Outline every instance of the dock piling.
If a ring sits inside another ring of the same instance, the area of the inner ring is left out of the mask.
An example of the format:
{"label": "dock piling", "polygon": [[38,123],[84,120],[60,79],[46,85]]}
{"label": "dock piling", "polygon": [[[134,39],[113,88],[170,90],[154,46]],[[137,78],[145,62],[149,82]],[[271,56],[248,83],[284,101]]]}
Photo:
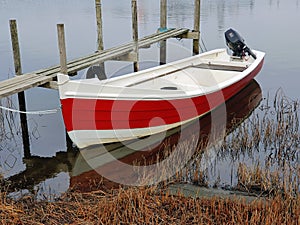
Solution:
{"label": "dock piling", "polygon": [[[195,7],[194,14],[194,32],[198,32],[198,35],[200,32],[200,1],[202,0],[195,0],[194,7]],[[199,47],[200,41],[199,42],[200,34],[198,37],[198,38],[193,40],[193,54],[196,55],[200,53],[200,45]]]}
{"label": "dock piling", "polygon": [[136,60],[133,65],[134,68],[134,72],[137,72],[139,69],[138,58],[139,60],[138,54],[139,56],[138,36],[138,27],[137,10],[137,2],[136,0],[132,0],[132,25],[133,39],[134,43],[133,52],[136,56]]}
{"label": "dock piling", "polygon": [[[10,20],[10,27],[11,39],[13,51],[14,64],[15,70],[15,74],[19,76],[20,75],[22,75],[22,69],[20,52],[18,35],[17,24],[16,20]],[[30,149],[29,131],[28,130],[27,118],[26,114],[20,113],[21,126],[23,143],[24,155],[25,158],[29,158],[31,156]],[[26,104],[25,95],[24,91],[18,93],[19,109],[21,111],[26,111]]]}
{"label": "dock piling", "polygon": [[[58,43],[60,58],[60,72],[63,74],[68,74],[67,67],[66,47],[65,41],[65,37],[64,24],[57,24]],[[67,133],[67,130],[66,133],[66,145],[67,149],[72,149],[72,142]]]}
{"label": "dock piling", "polygon": [[[95,0],[96,11],[96,15],[97,31],[97,51],[100,52],[104,50],[103,33],[102,10],[102,5],[101,0]],[[105,77],[106,77],[105,70],[105,64],[104,62],[100,62],[99,64],[100,70]],[[100,77],[101,75],[99,74],[96,76]]]}
{"label": "dock piling", "polygon": [[[160,5],[160,28],[162,31],[166,29],[167,27],[167,0],[161,0]],[[160,65],[165,64],[166,64],[166,53],[167,51],[166,40],[164,40],[160,42]]]}
{"label": "dock piling", "polygon": [[96,13],[97,29],[97,43],[98,45],[97,50],[100,51],[104,50],[103,38],[103,34],[102,17],[102,9],[101,0],[95,0],[96,9]]}
{"label": "dock piling", "polygon": [[66,47],[65,41],[65,37],[64,24],[57,24],[58,42],[59,51],[60,57],[60,72],[63,74],[68,74],[67,67]]}

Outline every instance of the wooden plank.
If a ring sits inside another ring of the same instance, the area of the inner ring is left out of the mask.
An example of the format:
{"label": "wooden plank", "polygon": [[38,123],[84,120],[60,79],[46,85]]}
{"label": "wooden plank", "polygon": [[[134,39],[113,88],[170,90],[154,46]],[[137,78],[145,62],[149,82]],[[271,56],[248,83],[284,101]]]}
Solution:
{"label": "wooden plank", "polygon": [[[95,53],[86,57],[81,57],[83,58],[73,60],[68,63],[68,69],[70,69],[75,65],[84,65],[84,63],[89,63],[93,61],[101,60],[100,56],[101,57],[103,57],[109,54],[115,54],[111,57],[114,58],[117,51],[118,53],[119,51],[119,55],[127,54],[128,53],[132,50],[133,42],[129,43],[100,52]],[[151,44],[156,43],[162,40],[173,37],[177,37],[177,36],[188,32],[188,29],[172,29],[162,33],[158,33],[148,36],[145,37],[139,40],[138,44],[139,48],[140,48],[151,45]],[[88,68],[85,66],[81,69]],[[102,60],[103,61],[108,60],[106,57],[105,60]]]}
{"label": "wooden plank", "polygon": [[198,39],[199,41],[200,37],[200,33],[198,32],[190,31],[192,32],[189,32],[179,36],[179,38],[192,39]]}
{"label": "wooden plank", "polygon": [[57,81],[51,81],[41,86],[44,88],[48,88],[51,89],[58,90],[58,85]]}
{"label": "wooden plank", "polygon": [[[0,90],[0,95],[1,97],[5,97],[22,91],[35,87],[41,85],[50,81],[54,78],[50,77],[44,77],[31,74],[33,75],[27,75],[31,78],[26,80],[28,81],[12,85],[4,89]],[[14,80],[11,82],[14,83]]]}
{"label": "wooden plank", "polygon": [[[125,50],[129,52],[130,51],[126,48],[130,48],[131,43],[120,46],[112,48],[107,50],[100,53],[96,53],[89,55],[90,56],[80,58],[80,60],[76,59],[77,60],[73,60],[68,63],[68,68],[72,68],[73,65],[71,64],[81,64],[85,61],[87,61],[88,64],[91,59],[98,59],[95,57],[104,56],[107,54],[110,54],[115,51],[121,51],[120,55],[123,55],[122,50],[127,49]],[[34,72],[33,73],[42,75],[46,75],[55,73],[59,72],[59,66],[55,66],[48,68],[39,70]],[[144,43],[144,42],[153,37],[158,36],[158,34],[154,34],[149,36],[148,36],[141,39],[139,47],[149,47],[147,46],[151,44],[151,42],[154,43],[158,41],[156,39],[152,39],[155,40],[150,42]],[[184,30],[180,30],[180,32],[187,32],[185,29]],[[162,38],[166,38],[164,34],[164,36],[160,35]],[[31,73],[27,73],[30,74],[32,74]],[[174,35],[173,33],[172,36]],[[4,82],[6,81],[1,81]],[[5,83],[0,83],[3,84]]]}
{"label": "wooden plank", "polygon": [[118,56],[115,58],[109,59],[112,60],[119,61],[123,61],[134,62],[138,60],[137,55],[135,53],[131,52],[129,53],[124,55]]}
{"label": "wooden plank", "polygon": [[[81,60],[80,62],[75,61],[73,66],[72,64],[74,63],[67,64],[71,66],[69,67],[68,68],[69,72],[81,70],[86,68],[90,66],[91,65],[108,60],[110,60],[110,58],[115,58],[115,57],[129,53],[132,49],[133,44],[132,42],[117,48],[110,49],[101,53],[98,53],[93,57]],[[172,37],[177,37],[177,36],[185,33],[188,32],[188,29],[173,29],[175,30],[170,30],[163,33],[159,33],[149,39],[147,38],[142,40],[138,42],[139,48],[153,44],[165,39]]]}
{"label": "wooden plank", "polygon": [[[51,67],[24,74],[20,77],[14,77],[4,81],[0,81],[0,98],[8,96],[28,89],[40,85],[42,85],[53,80],[60,71],[60,66],[53,66]],[[67,64],[67,68],[69,73],[76,72],[83,69],[87,68],[92,65],[98,64],[107,60],[112,60],[120,56],[132,53],[133,46],[133,42],[131,42],[126,44],[91,54],[87,56],[72,60]],[[155,33],[139,39],[138,43],[138,47],[141,48],[148,46],[166,39],[179,36],[184,34],[190,31],[187,29],[171,29],[161,33]]]}

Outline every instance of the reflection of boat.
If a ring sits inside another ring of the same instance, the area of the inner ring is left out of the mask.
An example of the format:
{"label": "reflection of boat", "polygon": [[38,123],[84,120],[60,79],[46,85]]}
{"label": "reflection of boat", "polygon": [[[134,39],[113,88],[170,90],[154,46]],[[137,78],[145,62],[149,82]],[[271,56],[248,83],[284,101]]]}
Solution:
{"label": "reflection of boat", "polygon": [[228,45],[234,52],[234,56],[227,55],[226,49],[218,49],[161,66],[122,76],[100,81],[96,78],[85,80],[70,80],[68,76],[63,74],[58,74],[58,82],[64,120],[69,136],[76,145],[81,148],[96,144],[129,140],[165,131],[189,122],[207,113],[232,97],[249,83],[257,74],[263,65],[264,53],[257,51],[251,51],[244,43],[238,34],[230,30],[226,37]]}
{"label": "reflection of boat", "polygon": [[[119,184],[111,181],[117,179],[122,180],[133,181],[138,178],[137,172],[128,165],[147,165],[153,163],[157,160],[163,160],[169,155],[165,155],[165,149],[169,146],[176,146],[183,134],[183,139],[188,142],[193,141],[192,135],[197,130],[200,124],[201,130],[199,136],[198,143],[202,143],[198,147],[198,149],[206,147],[207,139],[212,131],[213,122],[211,114],[220,115],[224,112],[222,107],[217,107],[213,112],[206,115],[200,119],[193,122],[183,129],[175,129],[171,130],[166,134],[166,138],[162,140],[158,134],[151,136],[152,138],[139,139],[121,143],[114,143],[105,145],[93,146],[83,149],[80,151],[73,168],[71,175],[70,186],[78,190],[87,191],[104,188],[118,187]],[[226,102],[226,132],[228,133],[236,127],[246,118],[247,118],[259,103],[261,99],[261,89],[255,80],[252,80],[242,91]],[[214,137],[218,143],[221,137]]]}

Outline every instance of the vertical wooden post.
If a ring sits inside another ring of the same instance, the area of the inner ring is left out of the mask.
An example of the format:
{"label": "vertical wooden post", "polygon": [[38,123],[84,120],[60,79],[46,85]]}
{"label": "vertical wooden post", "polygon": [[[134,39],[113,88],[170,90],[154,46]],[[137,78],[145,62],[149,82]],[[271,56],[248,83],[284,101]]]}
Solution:
{"label": "vertical wooden post", "polygon": [[[199,32],[200,34],[200,1],[202,0],[195,0],[195,4],[194,17],[194,30],[195,32]],[[194,39],[193,42],[193,54],[195,55],[200,53],[200,48],[199,43],[200,45],[199,37],[200,39],[200,35],[199,33],[198,39]]]}
{"label": "vertical wooden post", "polygon": [[97,41],[98,45],[97,49],[98,51],[102,51],[104,49],[103,42],[103,36],[102,19],[102,15],[101,0],[95,0],[96,10],[97,27]]}
{"label": "vertical wooden post", "polygon": [[133,39],[134,43],[133,52],[135,53],[136,57],[136,62],[135,60],[133,67],[134,65],[134,70],[136,73],[139,69],[138,58],[139,60],[138,54],[139,56],[138,38],[138,27],[137,10],[137,0],[132,0],[132,25]]}
{"label": "vertical wooden post", "polygon": [[[58,43],[60,58],[60,72],[67,75],[68,74],[67,67],[66,47],[65,38],[64,24],[57,24]],[[66,131],[66,143],[67,151],[70,149],[72,149],[72,143]]]}
{"label": "vertical wooden post", "polygon": [[[161,0],[160,5],[160,26],[161,30],[163,30],[167,28],[167,0]],[[166,40],[160,42],[160,64],[166,64],[166,53],[167,49],[166,44]]]}
{"label": "vertical wooden post", "polygon": [[[22,75],[22,71],[21,60],[19,44],[17,26],[16,20],[10,20],[10,29],[11,37],[13,52],[14,61],[15,73],[17,75]],[[30,148],[29,132],[28,131],[27,117],[25,113],[20,113],[21,126],[24,152],[24,157],[27,158],[31,157]],[[26,111],[26,106],[25,93],[23,92],[19,92],[18,94],[19,108],[20,111]]]}
{"label": "vertical wooden post", "polygon": [[58,40],[59,49],[60,57],[60,72],[63,74],[68,74],[67,69],[67,65],[66,48],[65,39],[64,24],[57,24]]}
{"label": "vertical wooden post", "polygon": [[[95,0],[96,12],[97,30],[97,45],[98,43],[97,49],[99,52],[104,50],[103,36],[102,15],[102,7],[101,0]],[[105,73],[105,64],[106,63],[102,62],[100,64],[99,62],[100,71],[102,71],[104,75]],[[100,74],[99,75],[100,77]]]}

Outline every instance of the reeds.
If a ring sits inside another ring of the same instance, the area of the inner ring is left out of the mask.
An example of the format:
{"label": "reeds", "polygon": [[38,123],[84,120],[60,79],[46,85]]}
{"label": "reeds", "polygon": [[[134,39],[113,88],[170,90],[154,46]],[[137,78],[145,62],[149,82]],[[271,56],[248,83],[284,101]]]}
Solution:
{"label": "reeds", "polygon": [[181,196],[172,196],[165,192],[159,191],[154,187],[142,188],[121,188],[111,193],[104,193],[100,191],[85,194],[79,193],[68,193],[55,202],[35,202],[29,197],[15,203],[6,201],[4,196],[1,193],[0,210],[0,219],[3,224],[262,224],[266,225],[281,224],[297,224],[300,220],[300,197],[283,199],[279,196],[265,200],[258,200],[251,203],[247,203],[236,199],[223,199],[219,198],[207,199],[188,198]]}
{"label": "reeds", "polygon": [[[260,106],[260,111],[255,112],[231,133],[225,139],[220,149],[216,153],[220,158],[229,157],[232,162],[238,162],[237,176],[239,189],[243,187],[247,191],[258,191],[271,193],[275,190],[280,190],[291,194],[299,193],[300,189],[300,165],[299,161],[300,155],[300,142],[299,121],[300,103],[285,96],[282,90],[278,90],[272,105],[269,99],[265,99]],[[239,158],[249,158],[248,163],[244,162]]]}
{"label": "reeds", "polygon": [[[17,116],[17,114],[3,109],[0,109],[0,149],[5,149],[6,151],[8,147],[9,149],[8,142],[13,142],[17,143],[18,142],[20,138],[17,136],[20,136],[21,131],[21,127],[17,121],[18,121]],[[7,98],[0,99],[0,105],[2,105],[8,108],[15,108],[11,97],[7,97]]]}

